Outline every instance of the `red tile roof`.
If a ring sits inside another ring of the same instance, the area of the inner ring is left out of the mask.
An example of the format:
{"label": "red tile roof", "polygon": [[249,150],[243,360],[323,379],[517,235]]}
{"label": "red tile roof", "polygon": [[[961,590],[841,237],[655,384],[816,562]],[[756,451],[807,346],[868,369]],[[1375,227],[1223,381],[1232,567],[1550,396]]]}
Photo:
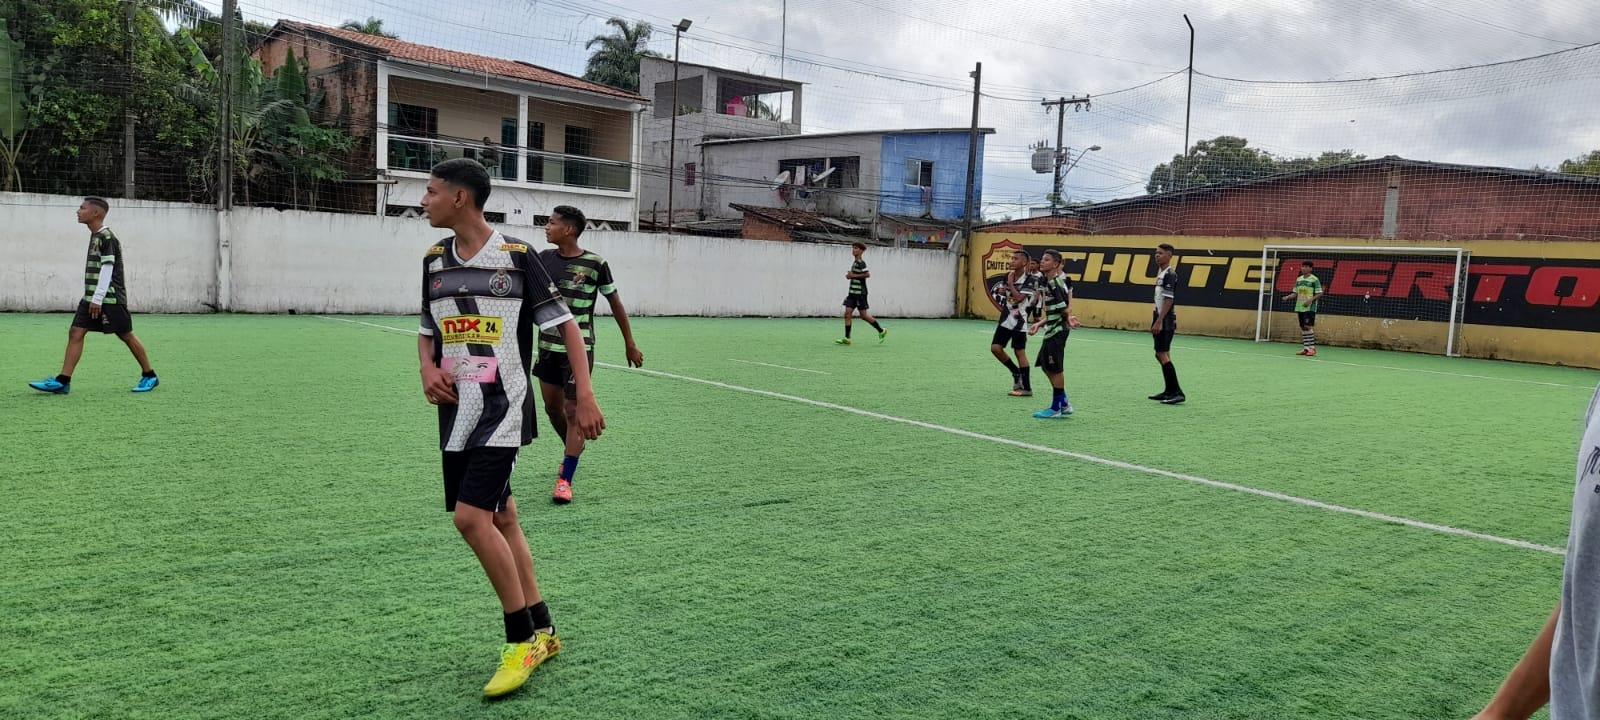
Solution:
{"label": "red tile roof", "polygon": [[420,63],[449,68],[477,74],[486,74],[515,80],[568,89],[638,102],[647,102],[646,98],[624,90],[592,82],[570,75],[525,63],[429,46],[347,30],[285,20],[280,20],[275,28],[303,34],[309,31],[327,35],[350,44],[357,45],[393,60]]}

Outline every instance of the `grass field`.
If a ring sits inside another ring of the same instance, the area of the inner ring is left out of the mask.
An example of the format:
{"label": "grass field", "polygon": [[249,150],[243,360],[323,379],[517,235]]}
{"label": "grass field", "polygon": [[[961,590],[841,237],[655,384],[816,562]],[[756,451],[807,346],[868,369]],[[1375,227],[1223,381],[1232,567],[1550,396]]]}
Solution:
{"label": "grass field", "polygon": [[[549,437],[524,450],[515,483],[544,589],[568,647],[511,700],[485,705],[478,692],[498,657],[500,612],[486,581],[442,510],[434,417],[419,395],[411,318],[344,319],[244,316],[138,317],[138,328],[164,381],[150,396],[129,395],[137,370],[115,339],[93,336],[69,397],[34,396],[23,383],[55,372],[68,322],[65,316],[0,315],[9,361],[0,377],[0,429],[8,440],[0,515],[0,717],[431,718],[1466,718],[1476,711],[1540,626],[1559,594],[1560,555],[1496,541],[1564,547],[1578,428],[1596,372],[1328,348],[1318,362],[1291,357],[1295,347],[1180,336],[1174,354],[1190,403],[1168,408],[1143,399],[1161,385],[1146,335],[1075,331],[1067,352],[1068,388],[1079,414],[1047,423],[1028,417],[1049,398],[1009,399],[1007,374],[987,353],[990,323],[892,320],[890,342],[836,348],[837,320],[638,319],[636,327],[653,376],[602,366],[595,378],[609,431],[584,457],[572,507],[545,502],[561,453]],[[1463,537],[1202,483],[1201,479],[1494,536]],[[601,362],[622,364],[615,326],[602,318]]]}

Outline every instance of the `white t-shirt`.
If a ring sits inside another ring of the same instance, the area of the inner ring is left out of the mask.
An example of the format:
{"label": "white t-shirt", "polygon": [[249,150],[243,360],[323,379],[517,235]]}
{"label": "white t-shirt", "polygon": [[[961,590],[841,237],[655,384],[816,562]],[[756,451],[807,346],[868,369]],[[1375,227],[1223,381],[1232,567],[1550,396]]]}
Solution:
{"label": "white t-shirt", "polygon": [[1577,454],[1576,485],[1563,575],[1561,611],[1553,641],[1550,671],[1551,692],[1550,707],[1552,720],[1589,720],[1600,716],[1600,406],[1600,388],[1588,408],[1585,428]]}

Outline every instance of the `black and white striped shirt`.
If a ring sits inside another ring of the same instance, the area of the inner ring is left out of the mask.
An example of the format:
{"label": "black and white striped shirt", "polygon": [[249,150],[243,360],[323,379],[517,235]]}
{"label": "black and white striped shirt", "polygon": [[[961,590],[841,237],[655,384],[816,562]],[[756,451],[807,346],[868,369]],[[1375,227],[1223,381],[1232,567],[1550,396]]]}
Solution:
{"label": "black and white striped shirt", "polygon": [[424,260],[420,334],[435,338],[434,362],[454,376],[459,403],[439,406],[440,447],[446,452],[481,447],[520,447],[535,438],[534,399],[529,390],[528,375],[536,331],[556,327],[573,318],[529,244],[494,233],[475,256],[463,261],[456,253],[453,236],[430,247]]}

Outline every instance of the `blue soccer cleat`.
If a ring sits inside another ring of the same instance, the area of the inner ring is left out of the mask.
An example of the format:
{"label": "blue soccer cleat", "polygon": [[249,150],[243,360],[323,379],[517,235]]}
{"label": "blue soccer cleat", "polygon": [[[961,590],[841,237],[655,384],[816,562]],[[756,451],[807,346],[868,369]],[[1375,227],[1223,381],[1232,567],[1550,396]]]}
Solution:
{"label": "blue soccer cleat", "polygon": [[1059,410],[1051,409],[1040,410],[1033,414],[1033,417],[1037,419],[1062,419],[1071,415],[1075,410],[1069,405]]}
{"label": "blue soccer cleat", "polygon": [[33,389],[44,393],[64,395],[70,393],[70,384],[65,384],[60,382],[53,378],[46,379],[29,383],[29,387]]}
{"label": "blue soccer cleat", "polygon": [[156,388],[159,384],[159,379],[156,377],[142,377],[131,392],[138,393],[144,393],[149,392]]}

